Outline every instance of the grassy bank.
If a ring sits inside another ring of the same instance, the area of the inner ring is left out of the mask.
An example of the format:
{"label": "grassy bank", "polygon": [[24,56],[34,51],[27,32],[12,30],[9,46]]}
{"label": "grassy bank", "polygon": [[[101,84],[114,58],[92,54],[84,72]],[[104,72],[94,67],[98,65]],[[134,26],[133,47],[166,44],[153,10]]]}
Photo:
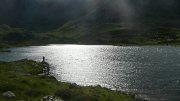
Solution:
{"label": "grassy bank", "polygon": [[[40,101],[41,98],[48,95],[54,95],[66,101],[134,101],[136,100],[132,97],[124,93],[110,90],[99,86],[95,87],[82,87],[75,84],[71,84],[67,83],[59,82],[53,77],[49,76],[40,76],[37,74],[42,73],[43,65],[40,63],[30,60],[19,60],[21,61],[9,62],[0,62],[0,100],[3,101],[15,101],[19,100],[28,101]],[[14,98],[8,98],[3,96],[2,93],[7,91],[11,91],[17,96]]]}

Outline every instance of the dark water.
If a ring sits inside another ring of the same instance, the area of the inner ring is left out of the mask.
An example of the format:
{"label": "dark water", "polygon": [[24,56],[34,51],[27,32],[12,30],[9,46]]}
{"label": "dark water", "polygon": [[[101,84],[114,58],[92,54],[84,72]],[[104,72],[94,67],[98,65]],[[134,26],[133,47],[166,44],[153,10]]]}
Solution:
{"label": "dark water", "polygon": [[130,46],[126,47],[116,46],[98,46],[76,45],[50,45],[48,46],[36,46],[32,47],[12,48],[12,53],[0,53],[0,61],[11,61],[26,58],[35,60],[40,61],[42,60],[42,55],[46,57],[48,62],[54,67],[52,71],[58,80],[68,82],[76,83],[80,85],[99,85],[110,88],[115,90],[119,90],[134,93],[142,97],[143,98],[155,101],[180,101],[180,47],[166,46]]}

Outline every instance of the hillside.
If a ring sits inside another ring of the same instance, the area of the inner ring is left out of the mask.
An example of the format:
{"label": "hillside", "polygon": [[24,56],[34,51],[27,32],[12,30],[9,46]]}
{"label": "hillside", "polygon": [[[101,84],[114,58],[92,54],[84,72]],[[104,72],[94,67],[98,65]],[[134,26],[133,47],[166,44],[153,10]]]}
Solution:
{"label": "hillside", "polygon": [[[40,31],[44,32],[50,30],[58,28],[58,27],[63,25],[68,22],[74,20],[79,19],[80,17],[88,15],[90,12],[94,12],[94,16],[92,19],[97,22],[101,23],[108,22],[132,22],[134,21],[143,23],[146,22],[155,22],[160,21],[161,23],[172,24],[172,22],[176,22],[180,17],[180,1],[178,0],[155,0],[157,1],[151,0],[135,0],[137,1],[131,0],[76,0],[1,0],[0,3],[0,24],[6,24],[15,27],[19,27],[24,28],[30,30]],[[179,26],[178,22],[174,25]]]}
{"label": "hillside", "polygon": [[136,45],[175,44],[180,44],[180,0],[173,0],[169,1],[165,0],[156,0],[158,1],[148,0],[145,1],[141,0],[112,0],[114,1],[108,0],[67,0],[26,0],[5,0],[0,2],[0,37],[1,47],[24,45],[45,44],[58,43],[62,44],[66,43],[71,44],[102,44],[125,45]]}
{"label": "hillside", "polygon": [[69,22],[64,25],[58,29],[54,31],[46,33],[48,36],[53,37],[59,41],[57,42],[64,43],[68,43],[87,44],[103,44],[122,45],[148,45],[167,44],[180,44],[180,28],[178,27],[155,26],[148,27],[141,24],[136,24],[139,26],[130,26],[124,23],[87,23],[89,24],[82,22]]}

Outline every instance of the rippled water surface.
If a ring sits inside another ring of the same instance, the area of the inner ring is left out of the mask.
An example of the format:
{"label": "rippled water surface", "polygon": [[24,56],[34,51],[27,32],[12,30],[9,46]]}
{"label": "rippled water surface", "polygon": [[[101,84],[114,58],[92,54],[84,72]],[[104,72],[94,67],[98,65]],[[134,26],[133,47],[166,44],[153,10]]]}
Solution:
{"label": "rippled water surface", "polygon": [[154,100],[159,100],[166,101],[164,100],[173,101],[180,101],[180,47],[166,46],[129,46],[125,47],[119,46],[115,46],[81,45],[51,45],[47,46],[34,46],[30,47],[12,48],[12,53],[0,53],[0,61],[12,61],[21,59],[26,58],[41,61],[43,56],[45,56],[47,60],[53,67],[52,71],[58,80],[62,81],[75,83],[86,86],[89,85],[99,85],[113,89],[134,93],[144,98]]}

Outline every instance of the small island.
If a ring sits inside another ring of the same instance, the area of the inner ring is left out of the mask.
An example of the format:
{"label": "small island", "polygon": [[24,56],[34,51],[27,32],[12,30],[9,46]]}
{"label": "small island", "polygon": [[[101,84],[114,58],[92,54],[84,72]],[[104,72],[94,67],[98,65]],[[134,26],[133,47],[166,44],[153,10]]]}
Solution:
{"label": "small island", "polygon": [[43,63],[25,59],[21,60],[12,62],[0,62],[0,97],[1,101],[47,101],[46,98],[50,97],[56,99],[60,99],[56,101],[137,101],[134,96],[118,91],[113,91],[106,88],[104,88],[100,86],[92,87],[94,86],[83,87],[76,84],[73,84],[61,82],[56,80],[53,76],[47,75],[40,75],[43,71],[44,67]]}

